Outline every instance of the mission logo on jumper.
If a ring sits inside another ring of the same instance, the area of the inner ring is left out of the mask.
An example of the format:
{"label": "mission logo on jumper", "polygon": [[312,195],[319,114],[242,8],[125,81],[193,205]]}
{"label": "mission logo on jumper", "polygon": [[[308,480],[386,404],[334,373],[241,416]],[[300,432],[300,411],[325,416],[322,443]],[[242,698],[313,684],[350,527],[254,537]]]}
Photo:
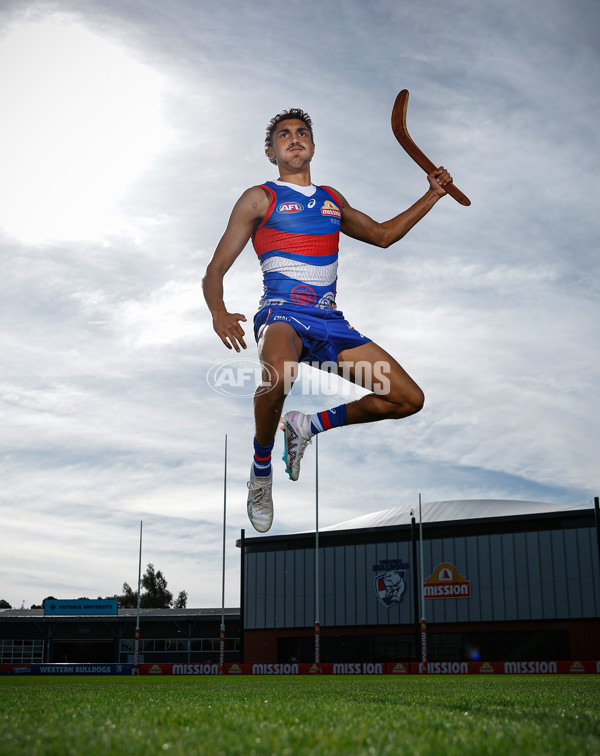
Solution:
{"label": "mission logo on jumper", "polygon": [[378,598],[383,605],[388,608],[394,604],[400,602],[405,589],[405,584],[406,570],[390,570],[375,576],[375,590]]}
{"label": "mission logo on jumper", "polygon": [[277,208],[277,212],[285,214],[291,214],[303,211],[304,209],[303,205],[297,202],[285,202],[280,204]]}
{"label": "mission logo on jumper", "polygon": [[329,200],[326,200],[323,205],[321,209],[321,214],[325,216],[332,216],[337,218],[341,218],[341,211],[339,207],[333,202]]}

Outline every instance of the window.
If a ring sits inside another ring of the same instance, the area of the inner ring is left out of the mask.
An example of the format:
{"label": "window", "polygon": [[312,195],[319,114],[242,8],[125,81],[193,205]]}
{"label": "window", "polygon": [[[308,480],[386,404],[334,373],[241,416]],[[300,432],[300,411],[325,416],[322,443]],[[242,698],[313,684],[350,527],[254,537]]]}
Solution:
{"label": "window", "polygon": [[27,663],[31,664],[36,663],[43,663],[44,640],[0,640],[0,663],[11,664]]}
{"label": "window", "polygon": [[[173,659],[180,659],[182,654],[192,652],[214,653],[220,651],[220,638],[195,638],[189,639],[185,638],[169,639],[140,639],[140,653],[145,655],[150,654],[173,654]],[[120,639],[120,654],[133,654],[135,650],[135,641],[131,639]],[[240,651],[240,637],[226,637],[225,642],[226,651]],[[151,658],[146,658],[146,661],[151,661]]]}

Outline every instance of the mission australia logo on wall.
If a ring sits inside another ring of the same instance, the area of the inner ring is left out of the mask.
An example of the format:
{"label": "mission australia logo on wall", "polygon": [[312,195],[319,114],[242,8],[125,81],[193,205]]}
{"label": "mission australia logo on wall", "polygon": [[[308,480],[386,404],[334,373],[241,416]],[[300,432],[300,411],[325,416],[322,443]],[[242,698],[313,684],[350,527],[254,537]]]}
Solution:
{"label": "mission australia logo on wall", "polygon": [[377,564],[373,566],[373,570],[377,573],[374,579],[374,585],[376,594],[380,602],[387,608],[401,601],[406,587],[405,579],[408,568],[408,564],[400,560],[396,559],[394,560],[382,560]]}

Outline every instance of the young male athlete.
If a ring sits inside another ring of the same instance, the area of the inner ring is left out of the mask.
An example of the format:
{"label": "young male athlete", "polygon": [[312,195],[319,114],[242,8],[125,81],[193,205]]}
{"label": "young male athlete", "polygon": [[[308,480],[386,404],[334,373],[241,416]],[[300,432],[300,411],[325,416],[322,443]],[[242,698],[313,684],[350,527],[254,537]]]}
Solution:
{"label": "young male athlete", "polygon": [[[351,206],[341,193],[330,187],[312,185],[310,167],[315,150],[311,118],[301,110],[293,108],[274,117],[267,127],[265,154],[279,169],[279,179],[246,190],[235,204],[226,229],[207,268],[203,283],[204,296],[213,318],[214,329],[228,349],[247,349],[241,324],[247,320],[243,314],[226,310],[223,298],[223,278],[251,238],[264,276],[264,293],[254,320],[254,331],[264,377],[254,396],[255,433],[253,462],[251,466],[247,502],[248,515],[256,531],[268,532],[273,519],[271,454],[279,422],[284,432],[284,459],[290,480],[298,480],[303,453],[314,434],[344,425],[407,417],[421,410],[424,400],[423,392],[392,356],[371,340],[353,329],[335,305],[339,232],[385,249],[403,237],[446,193],[444,186],[453,180],[443,166],[428,175],[429,190],[408,209],[382,224]],[[362,398],[312,415],[292,411],[281,417],[284,402],[300,363],[339,365],[345,378],[373,392]]]}

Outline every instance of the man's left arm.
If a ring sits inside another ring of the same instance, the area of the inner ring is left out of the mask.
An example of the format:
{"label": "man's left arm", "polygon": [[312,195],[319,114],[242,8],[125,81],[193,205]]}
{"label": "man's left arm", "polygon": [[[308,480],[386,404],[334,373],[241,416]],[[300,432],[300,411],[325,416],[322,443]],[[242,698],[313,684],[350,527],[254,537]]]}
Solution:
{"label": "man's left arm", "polygon": [[392,219],[380,223],[374,220],[364,213],[352,207],[338,191],[332,190],[340,200],[342,213],[341,231],[346,235],[376,246],[386,248],[399,240],[419,221],[424,217],[446,192],[444,185],[451,182],[452,178],[446,169],[442,167],[428,175],[429,187],[427,192],[409,208]]}

